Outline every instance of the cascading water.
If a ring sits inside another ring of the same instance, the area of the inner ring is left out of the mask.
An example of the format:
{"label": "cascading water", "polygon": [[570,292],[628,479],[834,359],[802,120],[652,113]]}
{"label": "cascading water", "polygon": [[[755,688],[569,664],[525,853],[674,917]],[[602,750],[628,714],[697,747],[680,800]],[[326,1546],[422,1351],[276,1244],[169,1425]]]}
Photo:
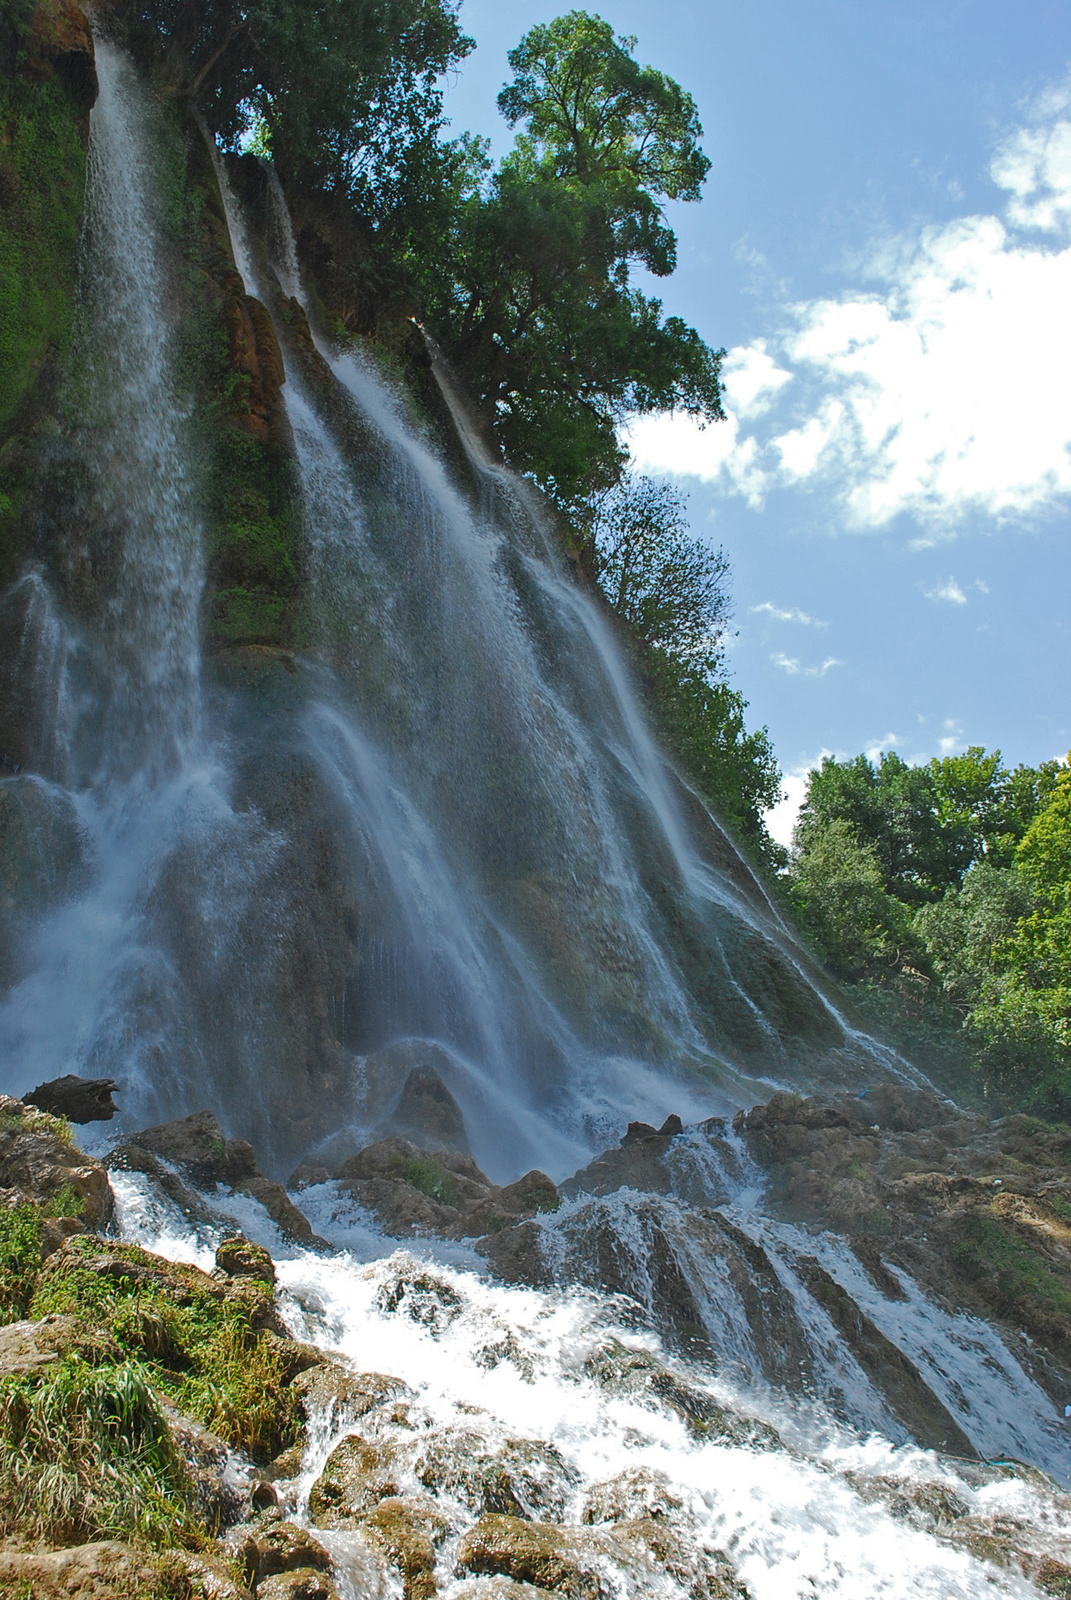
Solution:
{"label": "cascading water", "polygon": [[[260,168],[265,248],[218,170],[239,272],[275,314],[305,538],[300,651],[239,655],[256,693],[200,661],[198,616],[204,582],[199,477],[177,365],[157,109],[121,53],[98,44],[79,351],[52,505],[63,538],[0,599],[8,641],[2,741],[9,755],[0,782],[0,816],[31,889],[0,925],[0,1038],[5,1088],[18,1092],[66,1071],[118,1077],[126,1127],[208,1106],[279,1168],[331,1140],[342,1156],[389,1127],[412,1067],[434,1070],[457,1098],[474,1155],[503,1180],[534,1164],[564,1175],[630,1118],[677,1112],[694,1121],[751,1099],[770,1082],[828,1087],[910,1070],[839,1017],[733,845],[661,760],[601,612],[568,573],[539,497],[488,454],[435,350],[431,361],[455,435],[444,445],[358,352],[303,337],[285,303],[304,299],[297,250],[275,174]],[[687,1554],[678,1577],[604,1573],[610,1594],[708,1594],[713,1550],[725,1550],[752,1597],[1035,1594],[1026,1580],[977,1558],[977,1524],[1040,1528],[1063,1560],[1071,1549],[1071,1517],[1052,1485],[912,1445],[932,1425],[982,1455],[1008,1450],[1071,1480],[1071,1448],[1049,1400],[989,1325],[932,1304],[903,1272],[893,1295],[877,1290],[846,1243],[765,1217],[762,1178],[741,1139],[724,1129],[674,1142],[668,1188],[572,1198],[533,1225],[553,1290],[491,1288],[467,1245],[422,1246],[438,1263],[415,1267],[332,1182],[302,1192],[313,1225],[344,1252],[328,1261],[287,1248],[252,1199],[208,1197],[277,1253],[293,1331],[401,1376],[417,1394],[400,1456],[417,1471],[414,1440],[453,1428],[536,1441],[563,1467],[554,1516],[581,1524],[599,1483],[635,1467],[667,1487],[663,1510]],[[115,1176],[122,1228],[151,1248],[207,1263],[211,1230],[193,1233],[141,1177]],[[669,1249],[696,1363],[669,1369],[650,1326],[661,1326],[656,1262]],[[329,1447],[355,1420],[324,1412],[291,1490],[300,1516]],[[823,1273],[868,1321],[871,1359],[844,1339],[814,1285]],[[452,1527],[439,1563],[444,1595],[468,1510],[444,1496]],[[339,1581],[351,1596],[371,1592],[338,1534]],[[916,1378],[890,1386],[874,1363],[902,1351]]]}
{"label": "cascading water", "polygon": [[[327,1261],[288,1247],[252,1201],[230,1202],[236,1222],[275,1252],[284,1314],[295,1336],[341,1354],[359,1370],[388,1374],[407,1385],[405,1404],[360,1416],[328,1406],[313,1418],[300,1470],[281,1488],[289,1515],[308,1521],[310,1489],[335,1445],[354,1432],[388,1453],[396,1494],[426,1496],[430,1464],[454,1448],[462,1461],[453,1485],[435,1489],[437,1512],[448,1526],[435,1566],[441,1596],[484,1592],[454,1569],[459,1543],[480,1512],[465,1491],[466,1471],[504,1447],[536,1463],[527,1487],[514,1485],[526,1515],[563,1525],[581,1540],[613,1517],[649,1518],[674,1553],[670,1573],[595,1545],[599,1592],[627,1600],[730,1592],[708,1586],[719,1559],[727,1557],[750,1600],[882,1600],[980,1600],[984,1595],[1037,1596],[1039,1592],[1015,1567],[990,1564],[987,1530],[1025,1541],[1036,1567],[1046,1553],[1065,1561],[1071,1550],[1071,1516],[1065,1496],[1035,1474],[948,1457],[846,1427],[819,1400],[787,1397],[727,1366],[719,1372],[666,1357],[656,1338],[619,1318],[629,1308],[595,1293],[507,1288],[480,1281],[461,1248],[424,1246],[419,1260],[355,1217],[347,1236],[348,1251]],[[935,1362],[957,1357],[949,1380],[990,1386],[976,1417],[984,1427],[984,1403],[997,1401],[990,1428],[1015,1427],[1028,1434],[1032,1399],[1020,1373],[1017,1392],[1005,1352],[986,1329],[968,1330],[931,1318]],[[210,1268],[216,1233],[194,1232],[142,1177],[114,1179],[123,1231],[157,1253]],[[328,1543],[342,1592],[367,1596],[383,1583],[360,1536],[315,1532]],[[310,1213],[325,1227],[331,1206]]]}

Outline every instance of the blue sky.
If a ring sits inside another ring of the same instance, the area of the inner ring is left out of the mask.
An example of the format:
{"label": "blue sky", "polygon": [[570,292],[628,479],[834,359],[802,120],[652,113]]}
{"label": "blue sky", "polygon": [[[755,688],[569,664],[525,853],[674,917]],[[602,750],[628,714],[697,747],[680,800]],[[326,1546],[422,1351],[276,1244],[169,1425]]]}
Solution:
{"label": "blue sky", "polygon": [[[694,531],[724,546],[733,564],[737,636],[730,651],[733,680],[750,701],[752,722],[768,724],[790,793],[773,826],[784,837],[808,767],[822,755],[894,747],[913,760],[979,743],[1031,764],[1066,752],[1071,741],[1071,15],[1064,1],[1022,0],[1016,8],[986,0],[752,0],[737,6],[632,0],[592,7],[637,41],[636,55],[678,78],[696,97],[712,167],[702,204],[669,208],[680,242],[678,272],[655,286],[668,311],[687,317],[711,344],[727,346],[727,423],[700,431],[685,417],[640,419],[630,436],[639,468],[675,478],[688,493]],[[500,152],[512,138],[494,107],[511,45],[559,7],[465,0],[461,20],[478,45],[446,95],[454,128],[490,134]]]}

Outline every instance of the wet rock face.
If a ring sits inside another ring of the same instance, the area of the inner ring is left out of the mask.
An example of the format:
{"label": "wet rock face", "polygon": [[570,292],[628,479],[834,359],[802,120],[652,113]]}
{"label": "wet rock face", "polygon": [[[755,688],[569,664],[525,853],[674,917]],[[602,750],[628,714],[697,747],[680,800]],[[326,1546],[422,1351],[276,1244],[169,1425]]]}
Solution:
{"label": "wet rock face", "polygon": [[392,1136],[372,1144],[346,1160],[336,1172],[340,1185],[375,1215],[392,1236],[436,1235],[453,1238],[475,1237],[510,1226],[541,1211],[554,1211],[560,1202],[557,1188],[545,1174],[533,1170],[508,1186],[494,1186],[470,1156],[446,1149],[427,1153],[408,1140]]}
{"label": "wet rock face", "polygon": [[202,1200],[162,1164],[166,1162],[179,1166],[193,1183],[207,1186],[223,1183],[234,1193],[245,1193],[260,1203],[285,1236],[311,1248],[330,1248],[313,1231],[311,1225],[281,1184],[262,1175],[253,1148],[243,1139],[228,1139],[214,1114],[203,1111],[144,1130],[113,1149],[107,1163],[113,1170],[137,1170],[151,1176],[187,1216],[194,1220],[206,1220],[210,1213]]}
{"label": "wet rock face", "polygon": [[824,1102],[781,1093],[736,1119],[735,1125],[770,1176],[769,1199],[776,1215],[847,1235],[861,1265],[886,1298],[902,1298],[903,1291],[887,1263],[899,1265],[937,1299],[1001,1322],[1014,1347],[1024,1331],[1034,1343],[1020,1352],[1035,1377],[1062,1405],[1071,1386],[1071,1133],[1021,1115],[994,1120],[962,1112],[928,1091],[885,1085],[861,1096]]}

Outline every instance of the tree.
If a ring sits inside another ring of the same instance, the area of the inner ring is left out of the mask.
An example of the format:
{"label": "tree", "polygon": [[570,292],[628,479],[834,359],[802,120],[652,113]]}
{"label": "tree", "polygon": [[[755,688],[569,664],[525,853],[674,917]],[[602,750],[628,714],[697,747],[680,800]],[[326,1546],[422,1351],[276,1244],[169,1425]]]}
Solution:
{"label": "tree", "polygon": [[122,28],[135,53],[195,101],[210,130],[232,149],[255,127],[279,167],[284,182],[297,180],[337,191],[360,205],[374,204],[374,196],[407,164],[435,161],[442,122],[441,76],[473,47],[460,31],[453,0],[319,0],[312,6],[297,0],[143,0],[131,7],[113,5],[109,20]]}
{"label": "tree", "polygon": [[773,867],[782,865],[781,855],[765,829],[764,814],[780,797],[780,775],[766,729],[748,732],[745,722],[746,701],[724,681],[723,639],[730,623],[729,564],[723,552],[690,535],[685,498],[668,484],[632,475],[588,506],[595,568],[602,591],[623,623],[639,667],[655,719],[685,772],[746,848]]}
{"label": "tree", "polygon": [[912,937],[910,911],[886,890],[883,866],[874,844],[861,842],[848,819],[834,815],[811,828],[806,852],[798,852],[790,869],[791,895],[814,941],[819,955],[837,977],[849,982],[882,976],[898,968],[906,948],[914,949],[916,942]]}
{"label": "tree", "polygon": [[602,589],[617,612],[628,620],[644,642],[690,662],[704,663],[712,672],[720,662],[723,638],[730,616],[727,583],[730,565],[723,552],[690,535],[684,497],[669,484],[641,476],[630,476],[596,501],[593,529],[597,573]]}
{"label": "tree", "polygon": [[575,11],[546,25],[534,27],[508,56],[516,78],[499,93],[499,107],[512,127],[523,121],[528,129],[514,158],[518,164],[556,177],[598,186],[617,215],[619,253],[622,259],[636,257],[656,275],[667,275],[675,266],[675,237],[664,224],[658,199],[697,201],[711,163],[697,144],[702,133],[693,99],[677,83],[651,67],[640,67],[630,53],[638,41],[633,37],[615,38],[610,25],[597,16]]}
{"label": "tree", "polygon": [[429,323],[486,414],[512,463],[530,472],[568,510],[617,482],[627,460],[618,438],[620,425],[631,413],[680,408],[707,420],[722,418],[720,371],[723,352],[714,352],[680,318],[663,318],[661,303],[630,284],[631,265],[665,275],[675,264],[675,240],[661,213],[663,199],[696,200],[708,164],[696,142],[700,132],[693,102],[678,85],[631,58],[632,39],[616,39],[603,19],[575,11],[527,34],[509,58],[516,74],[499,99],[511,124],[524,124],[513,149],[490,180],[466,193],[443,250],[416,269]]}
{"label": "tree", "polygon": [[936,898],[950,885],[958,882],[972,859],[969,833],[955,819],[944,821],[935,777],[927,768],[910,766],[894,752],[883,753],[876,766],[864,754],[844,763],[826,757],[819,770],[812,770],[794,838],[798,855],[806,855],[814,838],[834,820],[844,821],[861,844],[873,850],[881,869],[885,892],[911,906]]}

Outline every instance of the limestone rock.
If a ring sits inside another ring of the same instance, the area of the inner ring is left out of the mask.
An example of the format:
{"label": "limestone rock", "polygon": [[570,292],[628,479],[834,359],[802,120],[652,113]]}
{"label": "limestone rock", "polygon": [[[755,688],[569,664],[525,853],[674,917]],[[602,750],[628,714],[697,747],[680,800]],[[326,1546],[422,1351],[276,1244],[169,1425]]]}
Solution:
{"label": "limestone rock", "polygon": [[35,1371],[55,1361],[58,1357],[56,1350],[37,1340],[42,1324],[31,1321],[19,1321],[0,1327],[0,1379]]}
{"label": "limestone rock", "polygon": [[426,1150],[447,1150],[469,1153],[469,1145],[461,1109],[438,1073],[425,1066],[417,1066],[410,1071],[403,1086],[401,1095],[391,1117],[391,1123],[395,1130]]}
{"label": "limestone rock", "polygon": [[328,1553],[309,1531],[289,1521],[272,1520],[245,1525],[231,1530],[224,1544],[230,1557],[240,1563],[247,1584],[256,1590],[265,1579],[281,1574],[311,1569],[323,1573],[330,1573],[331,1563]]}
{"label": "limestone rock", "polygon": [[246,1179],[234,1186],[236,1192],[248,1194],[263,1206],[285,1237],[310,1248],[330,1251],[330,1245],[315,1234],[307,1218],[291,1200],[281,1183],[257,1175]]}
{"label": "limestone rock", "polygon": [[237,1185],[249,1178],[260,1176],[252,1148],[244,1139],[227,1140],[217,1119],[211,1112],[201,1111],[186,1117],[145,1129],[133,1137],[135,1143],[155,1156],[171,1162],[186,1170],[195,1182]]}
{"label": "limestone rock", "polygon": [[202,1199],[156,1156],[133,1140],[122,1142],[110,1151],[104,1164],[110,1171],[133,1171],[145,1174],[188,1219],[197,1222],[210,1222],[214,1216]]}
{"label": "limestone rock", "polygon": [[371,1440],[356,1434],[349,1434],[335,1447],[309,1493],[309,1514],[315,1526],[327,1528],[352,1527],[384,1498],[399,1496],[404,1490],[404,1463],[397,1445],[388,1440]]}
{"label": "limestone rock", "polygon": [[556,1521],[562,1517],[574,1476],[554,1447],[533,1439],[490,1439],[475,1428],[441,1428],[424,1437],[413,1466],[418,1479],[435,1495],[447,1494],[477,1513],[496,1512],[523,1517],[541,1517]]}
{"label": "limestone rock", "polygon": [[363,1530],[383,1552],[387,1559],[401,1574],[403,1586],[403,1600],[429,1600],[438,1591],[435,1576],[435,1546],[447,1531],[445,1520],[432,1502],[414,1497],[396,1496],[383,1498],[363,1521]]}
{"label": "limestone rock", "polygon": [[216,1250],[215,1261],[217,1269],[231,1277],[247,1276],[274,1285],[276,1281],[275,1267],[270,1254],[264,1247],[255,1244],[239,1234],[224,1239]]}
{"label": "limestone rock", "polygon": [[25,1103],[70,1122],[81,1124],[111,1120],[117,1112],[112,1097],[120,1085],[113,1079],[86,1079],[69,1074],[41,1085],[22,1098]]}
{"label": "limestone rock", "polygon": [[683,1504],[673,1491],[668,1478],[662,1472],[644,1467],[631,1467],[614,1478],[591,1486],[585,1497],[580,1520],[585,1524],[599,1524],[667,1517],[679,1512]]}
{"label": "limestone rock", "polygon": [[269,1577],[257,1588],[257,1600],[341,1600],[333,1581],[323,1571],[306,1568]]}
{"label": "limestone rock", "polygon": [[152,1555],[117,1541],[103,1541],[52,1551],[23,1552],[0,1549],[0,1594],[19,1600],[128,1600],[135,1595],[140,1600],[173,1600],[176,1594],[192,1592],[204,1594],[206,1600],[249,1600],[249,1592],[238,1585],[210,1558],[178,1550],[162,1550]]}
{"label": "limestone rock", "polygon": [[330,1409],[337,1414],[343,1414],[355,1420],[391,1400],[412,1394],[403,1380],[374,1372],[357,1372],[340,1361],[324,1359],[296,1377],[291,1386],[300,1399],[306,1417],[310,1418],[318,1412]]}
{"label": "limestone rock", "polygon": [[8,1097],[0,1096],[0,1188],[18,1190],[23,1198],[43,1205],[71,1195],[83,1223],[91,1229],[106,1226],[113,1220],[114,1202],[103,1165],[76,1148],[57,1119]]}
{"label": "limestone rock", "polygon": [[561,1593],[573,1600],[605,1600],[613,1591],[604,1565],[613,1548],[607,1536],[595,1530],[576,1530],[499,1514],[486,1514],[462,1537],[456,1554],[459,1573],[491,1574],[500,1573],[519,1582]]}
{"label": "limestone rock", "polygon": [[184,1462],[195,1490],[203,1519],[209,1527],[225,1527],[239,1520],[247,1503],[248,1485],[233,1469],[235,1458],[225,1442],[197,1421],[185,1415],[169,1401],[159,1397],[157,1402],[178,1453]]}

